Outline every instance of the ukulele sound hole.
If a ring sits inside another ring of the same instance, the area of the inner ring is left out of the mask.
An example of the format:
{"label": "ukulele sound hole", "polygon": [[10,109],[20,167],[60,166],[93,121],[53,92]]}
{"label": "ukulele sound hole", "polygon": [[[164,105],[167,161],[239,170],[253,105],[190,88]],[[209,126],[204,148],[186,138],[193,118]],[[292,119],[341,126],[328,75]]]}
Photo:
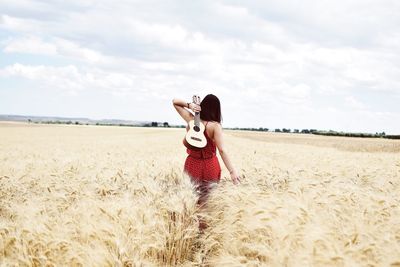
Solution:
{"label": "ukulele sound hole", "polygon": [[193,127],[194,131],[199,132],[200,130],[199,126],[194,126],[194,129]]}

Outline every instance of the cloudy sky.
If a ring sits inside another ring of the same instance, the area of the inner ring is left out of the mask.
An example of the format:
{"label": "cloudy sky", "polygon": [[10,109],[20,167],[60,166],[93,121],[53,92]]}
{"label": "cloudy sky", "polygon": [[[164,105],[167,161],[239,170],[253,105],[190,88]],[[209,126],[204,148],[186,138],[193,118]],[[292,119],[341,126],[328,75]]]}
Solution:
{"label": "cloudy sky", "polygon": [[217,94],[222,104],[225,127],[309,128],[351,131],[400,133],[400,0],[299,1],[198,1],[68,0],[0,0],[0,114],[40,115],[158,121],[167,121],[173,124],[183,124],[170,103],[173,97],[189,100],[194,92],[203,96],[209,93]]}

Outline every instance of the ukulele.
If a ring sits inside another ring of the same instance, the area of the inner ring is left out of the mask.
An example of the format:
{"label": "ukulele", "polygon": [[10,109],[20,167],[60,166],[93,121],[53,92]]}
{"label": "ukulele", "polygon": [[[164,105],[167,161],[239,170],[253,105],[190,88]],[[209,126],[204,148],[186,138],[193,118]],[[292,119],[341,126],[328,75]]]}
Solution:
{"label": "ukulele", "polygon": [[[194,118],[195,119],[188,122],[188,130],[185,137],[183,141],[185,146],[189,148],[194,150],[203,148],[207,145],[207,140],[204,134],[205,128],[204,124],[200,121],[200,112],[195,112]],[[193,103],[200,105],[200,97],[194,94],[193,99]]]}

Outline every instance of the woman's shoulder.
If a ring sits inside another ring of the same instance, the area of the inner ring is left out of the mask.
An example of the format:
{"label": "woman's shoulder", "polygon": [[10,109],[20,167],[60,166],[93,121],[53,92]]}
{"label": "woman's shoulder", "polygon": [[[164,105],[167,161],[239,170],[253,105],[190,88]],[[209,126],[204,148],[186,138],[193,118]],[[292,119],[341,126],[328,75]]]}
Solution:
{"label": "woman's shoulder", "polygon": [[222,129],[221,124],[217,122],[213,121],[203,121],[203,122],[206,127],[206,131],[208,136],[213,140],[214,140],[214,137],[217,132],[220,132],[220,129]]}
{"label": "woman's shoulder", "polygon": [[209,127],[214,129],[217,128],[222,128],[221,124],[219,122],[213,121],[204,121],[204,124],[207,125],[207,129]]}
{"label": "woman's shoulder", "polygon": [[222,127],[220,123],[213,121],[207,121],[209,122],[205,122],[206,127],[208,135],[213,138],[215,133],[217,132],[221,132],[222,131]]}

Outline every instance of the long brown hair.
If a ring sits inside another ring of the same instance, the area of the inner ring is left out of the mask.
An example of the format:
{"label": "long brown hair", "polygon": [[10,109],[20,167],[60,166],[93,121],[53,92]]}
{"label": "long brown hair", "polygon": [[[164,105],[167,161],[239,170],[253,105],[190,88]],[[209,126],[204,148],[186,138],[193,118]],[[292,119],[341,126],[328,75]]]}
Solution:
{"label": "long brown hair", "polygon": [[200,106],[201,106],[200,118],[203,120],[208,121],[214,121],[220,123],[221,123],[222,119],[221,108],[219,98],[212,94],[208,94],[201,102]]}

